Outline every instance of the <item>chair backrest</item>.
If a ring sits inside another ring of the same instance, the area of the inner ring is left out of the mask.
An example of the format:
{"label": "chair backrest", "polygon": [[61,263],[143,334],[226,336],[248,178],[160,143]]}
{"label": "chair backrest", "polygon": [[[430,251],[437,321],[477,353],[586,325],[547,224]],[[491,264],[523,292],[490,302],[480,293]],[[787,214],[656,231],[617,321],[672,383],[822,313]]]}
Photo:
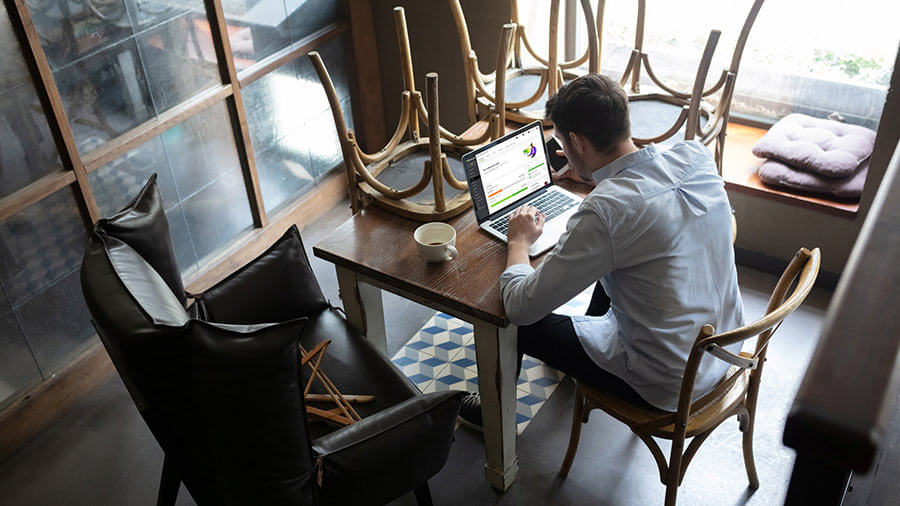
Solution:
{"label": "chair backrest", "polygon": [[[755,402],[767,348],[773,334],[784,319],[800,306],[811,290],[817,277],[821,261],[821,251],[817,248],[810,250],[802,247],[794,256],[782,274],[769,300],[765,315],[757,320],[742,327],[717,334],[711,325],[703,325],[693,347],[686,366],[676,416],[676,428],[679,422],[686,422],[704,400],[717,398],[726,391],[737,376],[744,373],[744,369],[751,369],[748,391],[752,397],[751,402]],[[723,380],[716,388],[702,399],[692,402],[694,384],[701,360],[706,353],[737,366],[739,370]],[[753,337],[757,337],[754,353],[750,356],[736,355],[728,351],[724,347],[735,343],[742,342]],[[793,291],[788,292],[796,280],[796,285]]]}

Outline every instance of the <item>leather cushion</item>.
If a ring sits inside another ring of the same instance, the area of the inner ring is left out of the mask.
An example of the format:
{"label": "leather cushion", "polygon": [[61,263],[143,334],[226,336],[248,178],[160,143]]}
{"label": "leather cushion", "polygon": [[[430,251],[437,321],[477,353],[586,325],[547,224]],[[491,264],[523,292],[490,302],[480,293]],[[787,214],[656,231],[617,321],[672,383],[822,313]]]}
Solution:
{"label": "leather cushion", "polygon": [[182,304],[187,302],[176,258],[162,199],[157,183],[157,175],[153,174],[135,198],[113,217],[99,220],[96,226],[104,231],[110,236],[120,239],[129,245],[143,257],[159,274]]}
{"label": "leather cushion", "polygon": [[[311,316],[304,328],[300,343],[309,351],[322,340],[331,340],[320,367],[343,394],[367,394],[376,395],[373,402],[354,406],[364,419],[369,416],[412,397],[420,395],[417,387],[334,310],[330,309]],[[309,427],[310,437],[314,439],[335,430],[335,426],[311,417]],[[310,391],[314,393],[326,393],[321,384],[316,379]],[[301,372],[304,386],[310,375],[310,367],[304,366]],[[313,405],[325,409],[334,405],[317,403]]]}
{"label": "leather cushion", "polygon": [[188,337],[191,368],[191,395],[195,403],[196,416],[222,494],[227,504],[246,504],[289,505],[314,504],[314,470],[306,427],[305,411],[301,389],[297,379],[298,359],[297,344],[304,319],[255,328],[212,324],[196,321]]}
{"label": "leather cushion", "polygon": [[856,172],[847,178],[837,179],[822,177],[812,173],[796,170],[776,160],[767,160],[758,168],[758,175],[764,183],[790,190],[811,193],[839,199],[856,201],[860,198],[868,171],[869,161],[863,162]]}
{"label": "leather cushion", "polygon": [[329,307],[309,264],[299,231],[294,224],[275,243],[259,256],[199,296],[197,303],[205,319],[222,323],[249,323],[278,322],[311,315]]}
{"label": "leather cushion", "polygon": [[871,155],[876,133],[867,128],[795,113],[787,116],[778,121],[752,148],[753,154],[759,157],[777,160],[795,169],[809,172],[824,178],[845,178],[854,175],[861,163]]}
{"label": "leather cushion", "polygon": [[463,392],[447,391],[432,393],[409,399],[389,409],[380,412],[314,441],[313,449],[320,464],[320,497],[323,504],[384,504],[394,499],[401,493],[422,484],[442,468],[447,458],[452,441],[455,422]]}
{"label": "leather cushion", "polygon": [[185,311],[163,280],[135,250],[120,240],[108,237],[98,225],[90,238],[81,267],[82,292],[98,333],[140,412],[196,501],[201,504],[222,502],[222,497],[212,485],[214,481],[212,469],[196,458],[198,452],[190,444],[199,437],[200,430],[190,424],[194,405],[188,393],[190,367],[185,337],[190,331]]}
{"label": "leather cushion", "polygon": [[[134,384],[140,386],[149,400],[158,402],[162,399],[182,399],[181,390],[186,380],[184,336],[188,331],[189,318],[187,312],[155,270],[132,248],[120,240],[108,236],[99,228],[91,235],[81,267],[82,292],[87,306],[106,346],[120,371]],[[174,402],[169,406],[179,413],[189,408],[189,404]],[[170,374],[159,375],[159,364],[164,364]]]}

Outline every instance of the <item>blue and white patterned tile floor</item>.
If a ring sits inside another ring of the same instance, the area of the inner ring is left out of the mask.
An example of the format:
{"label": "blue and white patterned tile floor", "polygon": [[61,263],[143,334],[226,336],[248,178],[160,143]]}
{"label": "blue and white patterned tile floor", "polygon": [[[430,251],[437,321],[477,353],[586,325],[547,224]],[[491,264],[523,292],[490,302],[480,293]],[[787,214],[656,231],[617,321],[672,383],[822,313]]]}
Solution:
{"label": "blue and white patterned tile floor", "polygon": [[[476,357],[473,328],[470,324],[446,314],[438,312],[392,358],[393,363],[425,393],[448,390],[478,391]],[[523,360],[522,370],[517,382],[517,433],[521,434],[556,388],[564,375],[536,359],[526,356]],[[589,303],[593,289],[593,285],[566,304],[554,311],[559,314],[572,315],[583,315]]]}

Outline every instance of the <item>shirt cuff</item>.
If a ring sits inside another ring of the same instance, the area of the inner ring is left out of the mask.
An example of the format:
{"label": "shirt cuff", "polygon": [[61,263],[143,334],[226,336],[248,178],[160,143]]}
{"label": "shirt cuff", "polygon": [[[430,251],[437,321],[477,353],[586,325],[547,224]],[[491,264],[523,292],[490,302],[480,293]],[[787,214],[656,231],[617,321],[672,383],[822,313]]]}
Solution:
{"label": "shirt cuff", "polygon": [[530,265],[526,264],[515,264],[506,268],[501,275],[501,279],[505,278],[510,279],[523,276],[527,276],[536,270]]}
{"label": "shirt cuff", "polygon": [[513,280],[525,277],[534,272],[534,268],[527,264],[515,264],[506,268],[500,276],[500,280],[501,294],[505,291],[506,286]]}

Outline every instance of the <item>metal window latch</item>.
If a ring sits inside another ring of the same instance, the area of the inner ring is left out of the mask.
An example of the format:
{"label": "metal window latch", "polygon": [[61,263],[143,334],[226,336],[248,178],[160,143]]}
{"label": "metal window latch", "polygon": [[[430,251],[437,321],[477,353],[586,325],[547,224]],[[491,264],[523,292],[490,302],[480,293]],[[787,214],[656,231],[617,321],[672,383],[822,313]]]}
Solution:
{"label": "metal window latch", "polygon": [[748,358],[735,355],[716,344],[713,344],[706,347],[704,350],[719,359],[744,369],[757,369],[759,358]]}

